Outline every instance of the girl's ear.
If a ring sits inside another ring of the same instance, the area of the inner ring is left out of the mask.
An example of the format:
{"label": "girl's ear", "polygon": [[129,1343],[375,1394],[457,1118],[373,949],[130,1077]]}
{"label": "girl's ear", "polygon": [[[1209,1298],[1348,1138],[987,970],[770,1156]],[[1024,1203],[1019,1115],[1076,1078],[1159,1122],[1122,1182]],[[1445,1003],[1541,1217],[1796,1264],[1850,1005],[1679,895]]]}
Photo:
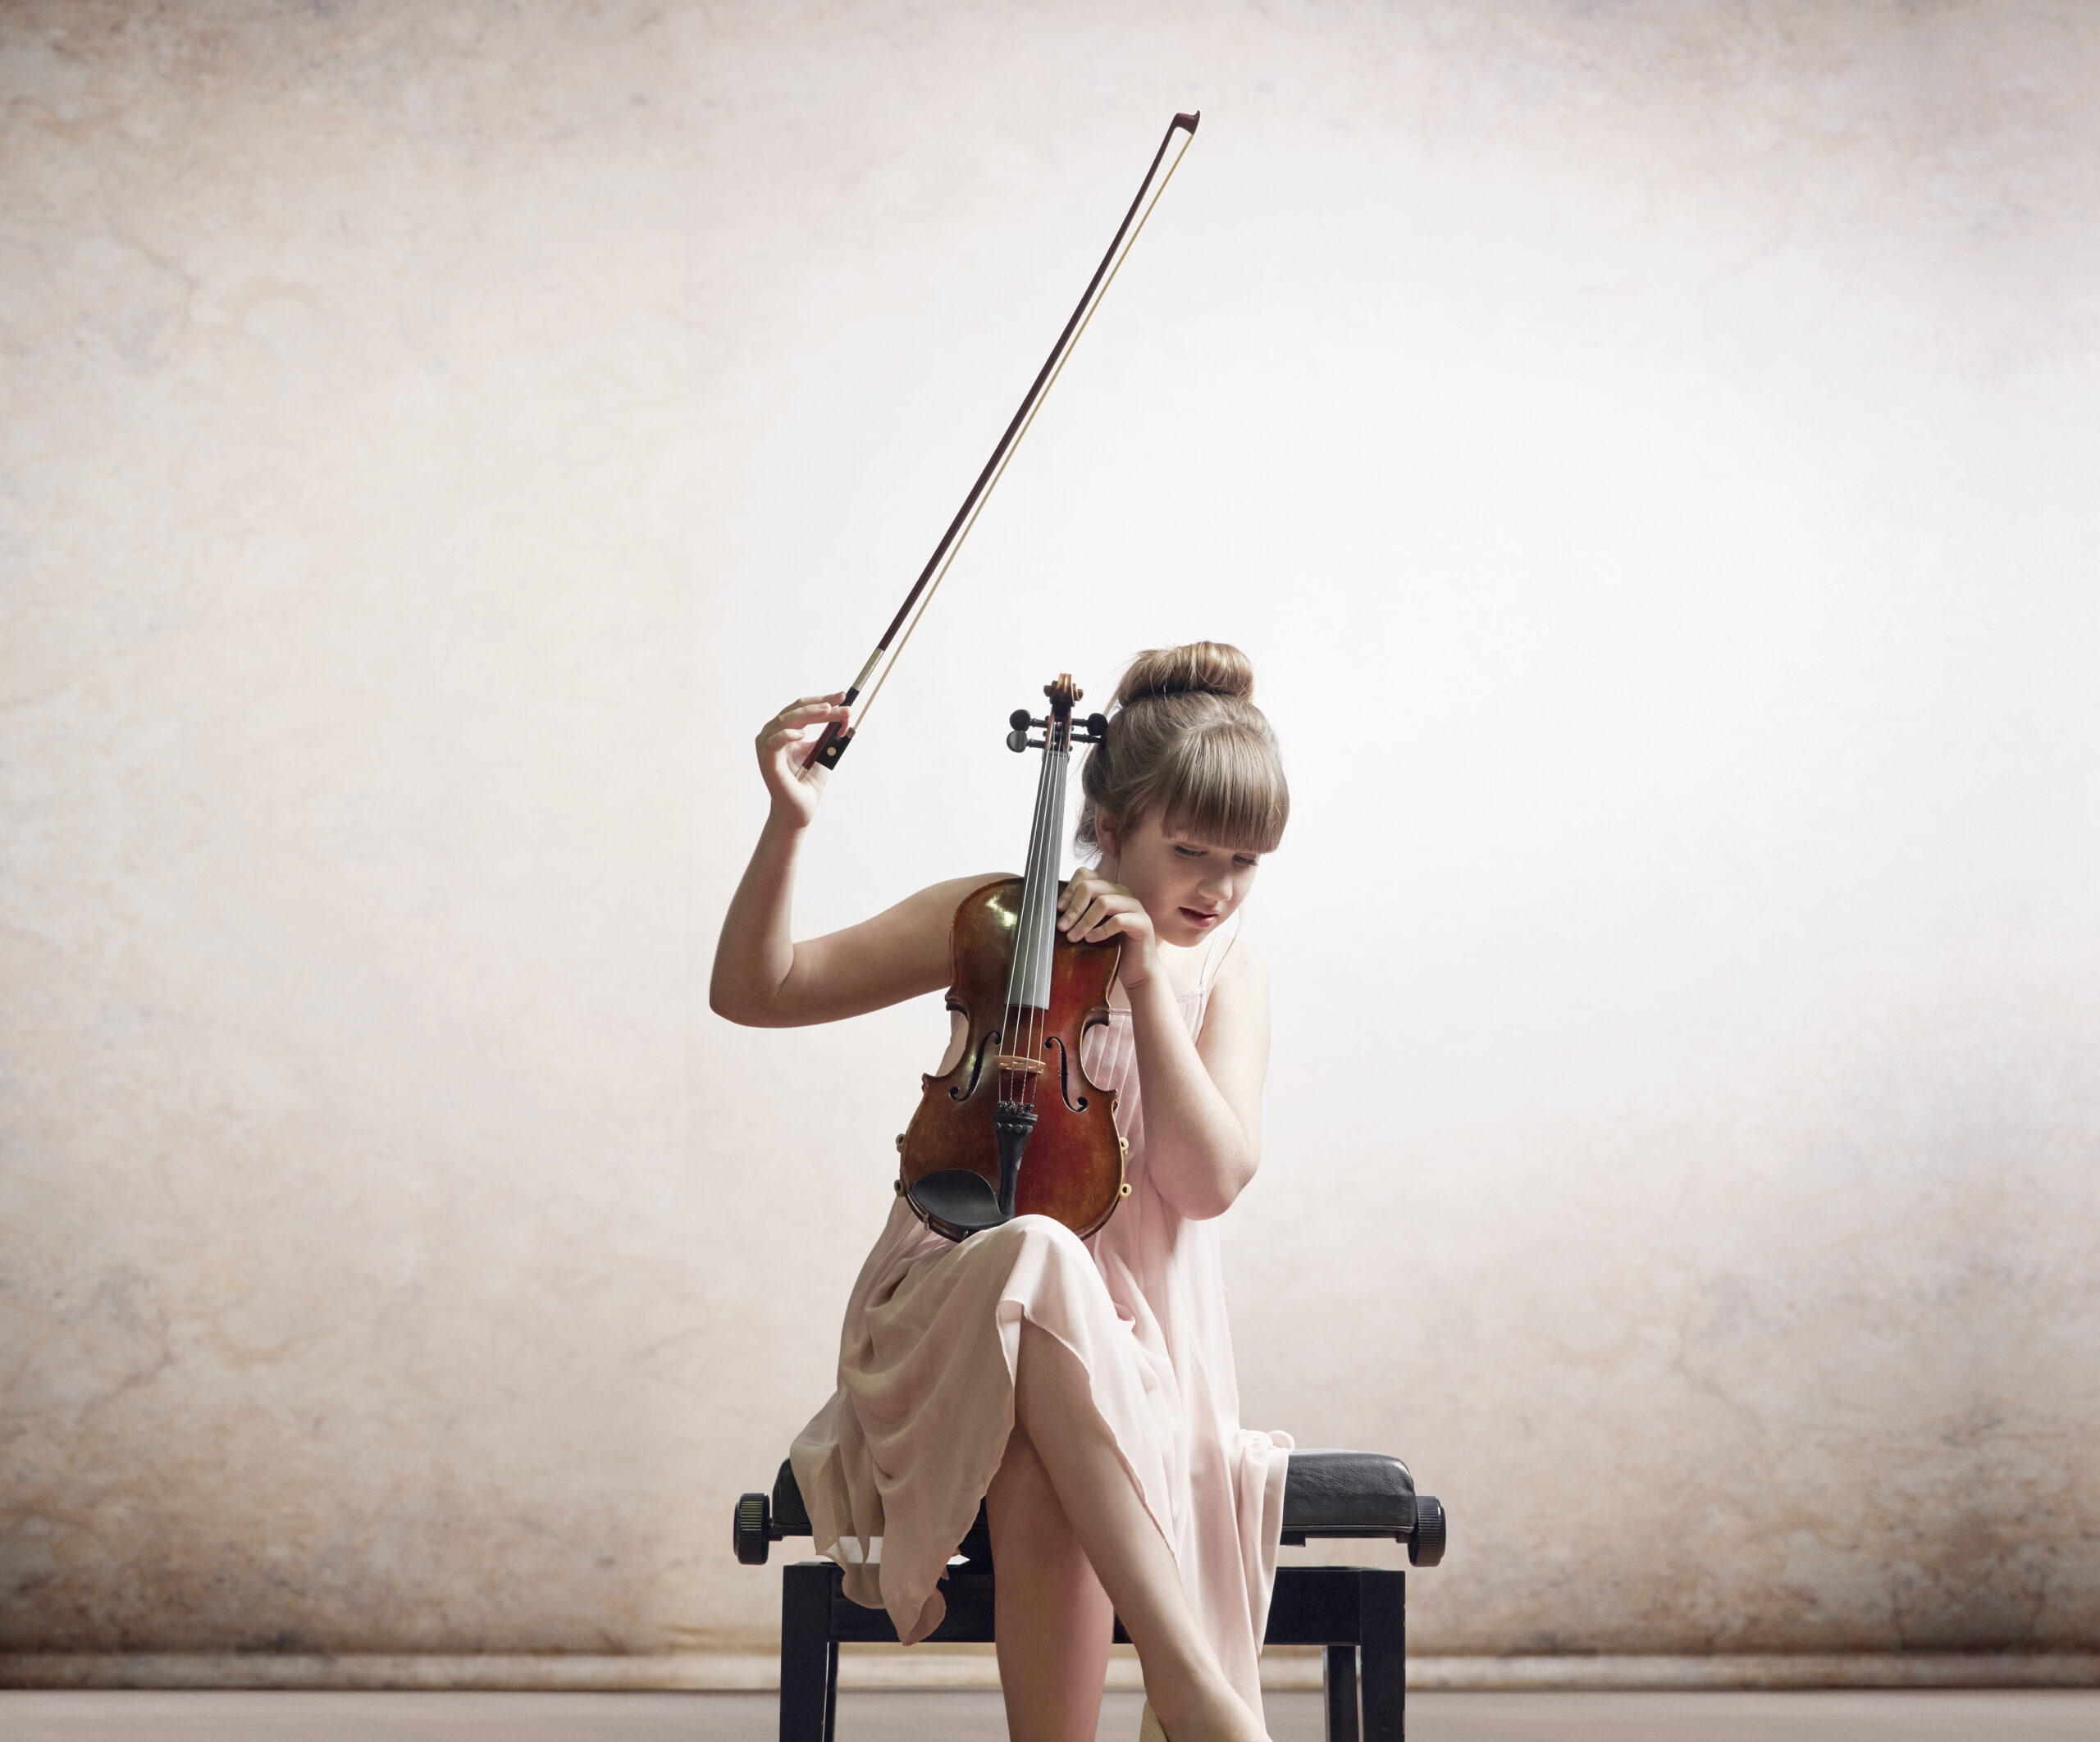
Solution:
{"label": "girl's ear", "polygon": [[1118,846],[1116,819],[1108,813],[1098,809],[1094,819],[1095,833],[1104,858],[1115,855]]}

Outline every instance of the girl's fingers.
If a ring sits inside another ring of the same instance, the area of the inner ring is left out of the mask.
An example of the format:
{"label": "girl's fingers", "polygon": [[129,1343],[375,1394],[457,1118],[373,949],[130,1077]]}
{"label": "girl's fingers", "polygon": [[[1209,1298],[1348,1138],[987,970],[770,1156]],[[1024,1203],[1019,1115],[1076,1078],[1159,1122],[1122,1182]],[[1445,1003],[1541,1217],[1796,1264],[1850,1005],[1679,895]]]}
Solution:
{"label": "girl's fingers", "polygon": [[828,704],[818,703],[783,712],[763,728],[759,741],[762,747],[771,748],[791,738],[802,738],[809,727],[830,719],[845,723],[849,710]]}
{"label": "girl's fingers", "polygon": [[1134,937],[1149,923],[1148,916],[1145,915],[1141,905],[1134,897],[1118,898],[1102,921],[1093,929],[1101,935],[1107,935],[1112,931]]}
{"label": "girl's fingers", "polygon": [[1139,905],[1131,897],[1098,897],[1071,920],[1068,935],[1075,941],[1093,942],[1112,931],[1130,933]]}
{"label": "girl's fingers", "polygon": [[843,691],[823,695],[803,697],[780,709],[764,729],[769,731],[791,723],[806,723],[820,719],[837,719],[843,723],[851,711],[842,705]]}
{"label": "girl's fingers", "polygon": [[1119,888],[1087,868],[1080,868],[1069,882],[1060,899],[1060,910],[1072,911],[1082,907],[1088,901],[1098,901],[1103,895],[1121,892]]}
{"label": "girl's fingers", "polygon": [[815,722],[790,722],[778,725],[766,734],[765,741],[774,743],[786,741],[808,741]]}
{"label": "girl's fingers", "polygon": [[1059,926],[1072,942],[1093,942],[1117,933],[1132,934],[1139,904],[1126,890],[1085,868],[1080,868],[1070,879],[1059,900]]}

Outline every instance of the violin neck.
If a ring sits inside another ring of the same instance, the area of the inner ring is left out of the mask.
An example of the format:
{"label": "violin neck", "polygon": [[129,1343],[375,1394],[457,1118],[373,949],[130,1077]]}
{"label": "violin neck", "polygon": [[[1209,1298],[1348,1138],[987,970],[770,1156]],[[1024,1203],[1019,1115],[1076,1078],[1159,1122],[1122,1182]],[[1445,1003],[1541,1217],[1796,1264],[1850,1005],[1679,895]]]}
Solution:
{"label": "violin neck", "polygon": [[1064,807],[1070,751],[1062,746],[1043,750],[1034,820],[1029,839],[1007,1001],[1009,1006],[1045,1010],[1049,1007],[1063,828]]}

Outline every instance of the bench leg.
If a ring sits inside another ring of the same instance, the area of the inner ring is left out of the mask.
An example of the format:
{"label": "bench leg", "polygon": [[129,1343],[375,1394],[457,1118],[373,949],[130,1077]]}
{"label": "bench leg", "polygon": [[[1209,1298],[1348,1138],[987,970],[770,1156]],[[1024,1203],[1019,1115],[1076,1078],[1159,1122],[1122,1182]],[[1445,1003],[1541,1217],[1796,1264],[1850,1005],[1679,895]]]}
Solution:
{"label": "bench leg", "polygon": [[1326,1742],[1360,1742],[1356,1647],[1349,1644],[1330,1644],[1323,1649],[1323,1676]]}
{"label": "bench leg", "polygon": [[1362,1699],[1364,1742],[1402,1742],[1404,1736],[1405,1662],[1404,1572],[1367,1568],[1361,1573],[1360,1631],[1363,1670]]}
{"label": "bench leg", "polygon": [[779,1742],[834,1742],[838,1644],[830,1638],[830,1610],[838,1570],[831,1561],[793,1563],[783,1568],[779,1720]]}

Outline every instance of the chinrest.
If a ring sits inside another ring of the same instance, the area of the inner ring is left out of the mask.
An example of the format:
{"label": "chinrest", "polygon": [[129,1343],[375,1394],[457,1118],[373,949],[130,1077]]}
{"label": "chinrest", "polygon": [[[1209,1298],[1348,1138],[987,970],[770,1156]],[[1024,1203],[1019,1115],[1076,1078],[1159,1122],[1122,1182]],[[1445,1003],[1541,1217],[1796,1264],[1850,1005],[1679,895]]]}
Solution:
{"label": "chinrest", "polygon": [[929,1173],[906,1189],[915,1208],[937,1231],[958,1240],[985,1229],[1002,1224],[1011,1218],[1001,1209],[997,1194],[990,1182],[968,1169],[944,1169]]}

